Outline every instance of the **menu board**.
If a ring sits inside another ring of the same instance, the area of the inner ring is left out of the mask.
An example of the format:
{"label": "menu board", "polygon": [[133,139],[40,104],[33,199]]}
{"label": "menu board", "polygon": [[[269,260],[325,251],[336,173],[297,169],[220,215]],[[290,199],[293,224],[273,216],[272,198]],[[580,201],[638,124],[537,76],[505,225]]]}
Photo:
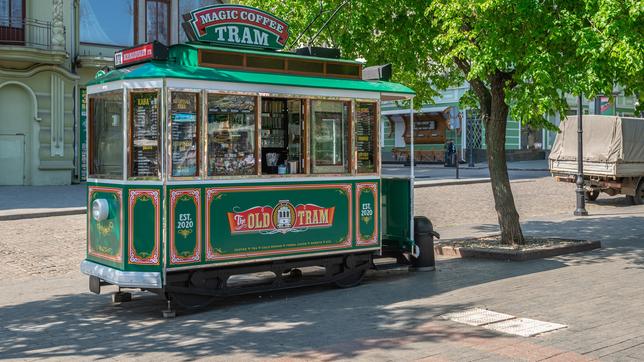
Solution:
{"label": "menu board", "polygon": [[159,175],[159,120],[158,93],[154,92],[138,93],[132,93],[131,105],[132,113],[132,140],[131,163],[131,177],[147,177]]}
{"label": "menu board", "polygon": [[375,172],[374,155],[374,145],[376,141],[376,127],[376,103],[358,103],[356,109],[356,117],[355,128],[356,140],[357,162],[357,168],[359,173]]}
{"label": "menu board", "polygon": [[249,175],[255,173],[255,103],[255,98],[248,96],[226,95],[209,95],[208,102],[208,175]]}
{"label": "menu board", "polygon": [[171,126],[172,150],[172,176],[184,177],[197,176],[198,125],[197,118],[198,101],[197,99],[198,95],[194,93],[173,92],[171,99]]}

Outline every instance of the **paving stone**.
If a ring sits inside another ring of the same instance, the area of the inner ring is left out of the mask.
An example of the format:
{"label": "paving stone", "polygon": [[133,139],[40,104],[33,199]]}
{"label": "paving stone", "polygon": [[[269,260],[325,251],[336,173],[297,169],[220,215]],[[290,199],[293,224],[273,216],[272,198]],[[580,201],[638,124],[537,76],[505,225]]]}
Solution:
{"label": "paving stone", "polygon": [[507,320],[495,323],[484,325],[483,328],[503,333],[516,335],[524,337],[529,337],[566,328],[566,325],[548,322],[545,322],[527,318],[517,318],[515,319]]}
{"label": "paving stone", "polygon": [[501,313],[479,308],[474,308],[459,312],[449,313],[442,316],[442,318],[473,326],[480,326],[515,318],[514,316],[507,314]]}

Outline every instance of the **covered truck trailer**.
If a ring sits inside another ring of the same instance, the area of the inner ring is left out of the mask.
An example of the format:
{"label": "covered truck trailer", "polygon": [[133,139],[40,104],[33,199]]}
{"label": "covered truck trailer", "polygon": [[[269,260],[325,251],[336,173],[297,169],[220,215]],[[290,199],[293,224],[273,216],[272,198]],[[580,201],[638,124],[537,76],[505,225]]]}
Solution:
{"label": "covered truck trailer", "polygon": [[[611,196],[622,194],[633,204],[644,204],[644,119],[627,117],[591,115],[585,115],[583,119],[583,160],[584,182],[587,200],[594,201],[601,191]],[[555,140],[549,158],[549,165],[550,171],[557,181],[566,182],[576,182],[578,137],[577,130],[578,124],[577,116],[569,116],[560,126],[560,131]]]}

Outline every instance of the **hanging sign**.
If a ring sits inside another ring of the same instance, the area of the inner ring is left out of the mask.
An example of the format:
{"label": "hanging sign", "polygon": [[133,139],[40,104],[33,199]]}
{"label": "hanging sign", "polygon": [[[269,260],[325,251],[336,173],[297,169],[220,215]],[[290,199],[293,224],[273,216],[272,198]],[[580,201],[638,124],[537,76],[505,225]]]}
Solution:
{"label": "hanging sign", "polygon": [[185,21],[183,26],[188,38],[193,41],[266,49],[283,49],[289,37],[289,28],[288,24],[276,16],[255,8],[238,5],[213,5],[196,9],[187,14],[182,15]]}
{"label": "hanging sign", "polygon": [[114,53],[114,63],[116,68],[128,66],[152,60],[163,60],[167,59],[168,53],[168,48],[164,45],[156,41],[150,43],[144,44],[134,47],[121,50]]}

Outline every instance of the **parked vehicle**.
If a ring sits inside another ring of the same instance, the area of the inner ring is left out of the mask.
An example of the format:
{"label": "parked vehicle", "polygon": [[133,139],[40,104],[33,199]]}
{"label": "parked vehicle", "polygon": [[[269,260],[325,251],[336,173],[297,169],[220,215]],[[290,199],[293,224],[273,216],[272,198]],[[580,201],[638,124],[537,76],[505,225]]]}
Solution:
{"label": "parked vehicle", "polygon": [[[584,186],[587,200],[595,201],[601,192],[611,196],[620,195],[626,195],[627,200],[634,205],[644,204],[644,119],[627,117],[591,115],[583,115],[583,162]],[[576,182],[577,174],[577,150],[578,144],[577,137],[577,116],[569,116],[560,126],[561,131],[556,138],[549,159],[550,171],[557,181],[566,182]]]}

